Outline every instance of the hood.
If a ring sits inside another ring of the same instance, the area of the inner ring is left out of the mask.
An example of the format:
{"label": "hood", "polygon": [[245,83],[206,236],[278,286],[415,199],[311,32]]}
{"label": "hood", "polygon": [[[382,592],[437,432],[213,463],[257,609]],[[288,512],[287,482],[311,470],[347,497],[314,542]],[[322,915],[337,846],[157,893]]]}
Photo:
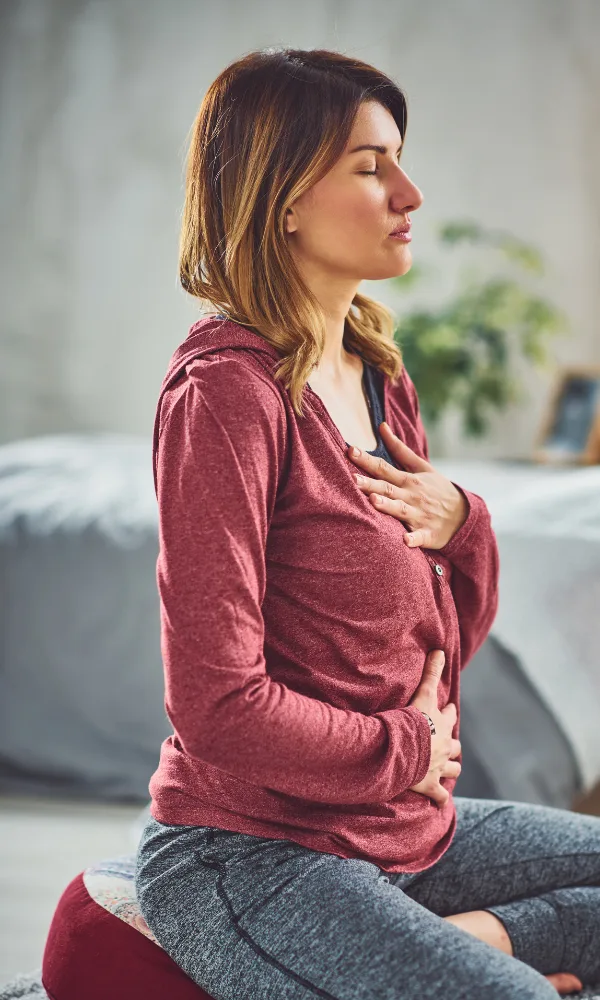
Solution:
{"label": "hood", "polygon": [[153,465],[155,492],[157,492],[157,455],[160,430],[160,414],[163,395],[168,388],[175,383],[188,363],[196,358],[225,349],[239,348],[246,351],[251,350],[270,373],[281,356],[277,350],[260,335],[230,320],[213,317],[204,317],[195,323],[190,329],[185,341],[175,350],[162,383],[157,401],[153,435]]}

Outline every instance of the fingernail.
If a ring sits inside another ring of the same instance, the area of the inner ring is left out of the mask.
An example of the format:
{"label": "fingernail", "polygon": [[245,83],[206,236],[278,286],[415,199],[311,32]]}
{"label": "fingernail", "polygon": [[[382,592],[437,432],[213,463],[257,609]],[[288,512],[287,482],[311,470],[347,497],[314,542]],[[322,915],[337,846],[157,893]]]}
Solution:
{"label": "fingernail", "polygon": [[355,457],[357,457],[361,453],[359,448],[352,446],[350,448],[350,454]]}

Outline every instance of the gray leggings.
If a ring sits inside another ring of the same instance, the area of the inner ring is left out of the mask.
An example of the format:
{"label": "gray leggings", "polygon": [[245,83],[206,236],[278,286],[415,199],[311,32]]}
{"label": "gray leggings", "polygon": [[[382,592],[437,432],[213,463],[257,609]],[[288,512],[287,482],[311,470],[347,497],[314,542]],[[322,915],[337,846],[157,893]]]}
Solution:
{"label": "gray leggings", "polygon": [[[140,910],[157,939],[179,967],[216,1000],[423,1000],[463,1000],[474,996],[492,1000],[557,1000],[558,992],[543,975],[559,971],[575,973],[585,985],[600,982],[600,818],[548,806],[455,796],[457,827],[453,842],[441,859],[423,872],[388,874],[371,862],[315,851],[292,841],[252,836],[211,827],[164,825],[150,817],[138,846],[135,884]],[[481,908],[492,912],[503,922],[513,943],[513,957],[440,918]]]}

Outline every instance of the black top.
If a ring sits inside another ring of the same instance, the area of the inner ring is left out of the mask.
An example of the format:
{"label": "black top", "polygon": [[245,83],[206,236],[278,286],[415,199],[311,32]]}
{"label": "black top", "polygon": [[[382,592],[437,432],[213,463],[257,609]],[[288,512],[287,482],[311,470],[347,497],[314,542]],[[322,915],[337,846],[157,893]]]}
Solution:
{"label": "black top", "polygon": [[372,450],[366,452],[377,457],[382,457],[393,466],[397,468],[397,464],[387,450],[379,431],[379,424],[384,420],[383,403],[383,373],[363,359],[364,368],[362,381],[369,407],[373,429],[375,433],[377,444],[376,448]]}

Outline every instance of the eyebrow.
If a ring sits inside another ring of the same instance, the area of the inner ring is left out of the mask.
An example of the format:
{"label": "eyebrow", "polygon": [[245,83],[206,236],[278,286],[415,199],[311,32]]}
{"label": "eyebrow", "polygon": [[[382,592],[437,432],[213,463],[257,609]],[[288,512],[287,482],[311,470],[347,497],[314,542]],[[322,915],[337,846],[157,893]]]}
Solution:
{"label": "eyebrow", "polygon": [[[349,151],[349,154],[354,153],[358,151],[365,150],[372,150],[381,153],[382,155],[386,155],[388,151],[386,146],[380,145],[373,145],[366,144],[355,147]],[[402,146],[398,146],[397,153],[401,151]]]}

